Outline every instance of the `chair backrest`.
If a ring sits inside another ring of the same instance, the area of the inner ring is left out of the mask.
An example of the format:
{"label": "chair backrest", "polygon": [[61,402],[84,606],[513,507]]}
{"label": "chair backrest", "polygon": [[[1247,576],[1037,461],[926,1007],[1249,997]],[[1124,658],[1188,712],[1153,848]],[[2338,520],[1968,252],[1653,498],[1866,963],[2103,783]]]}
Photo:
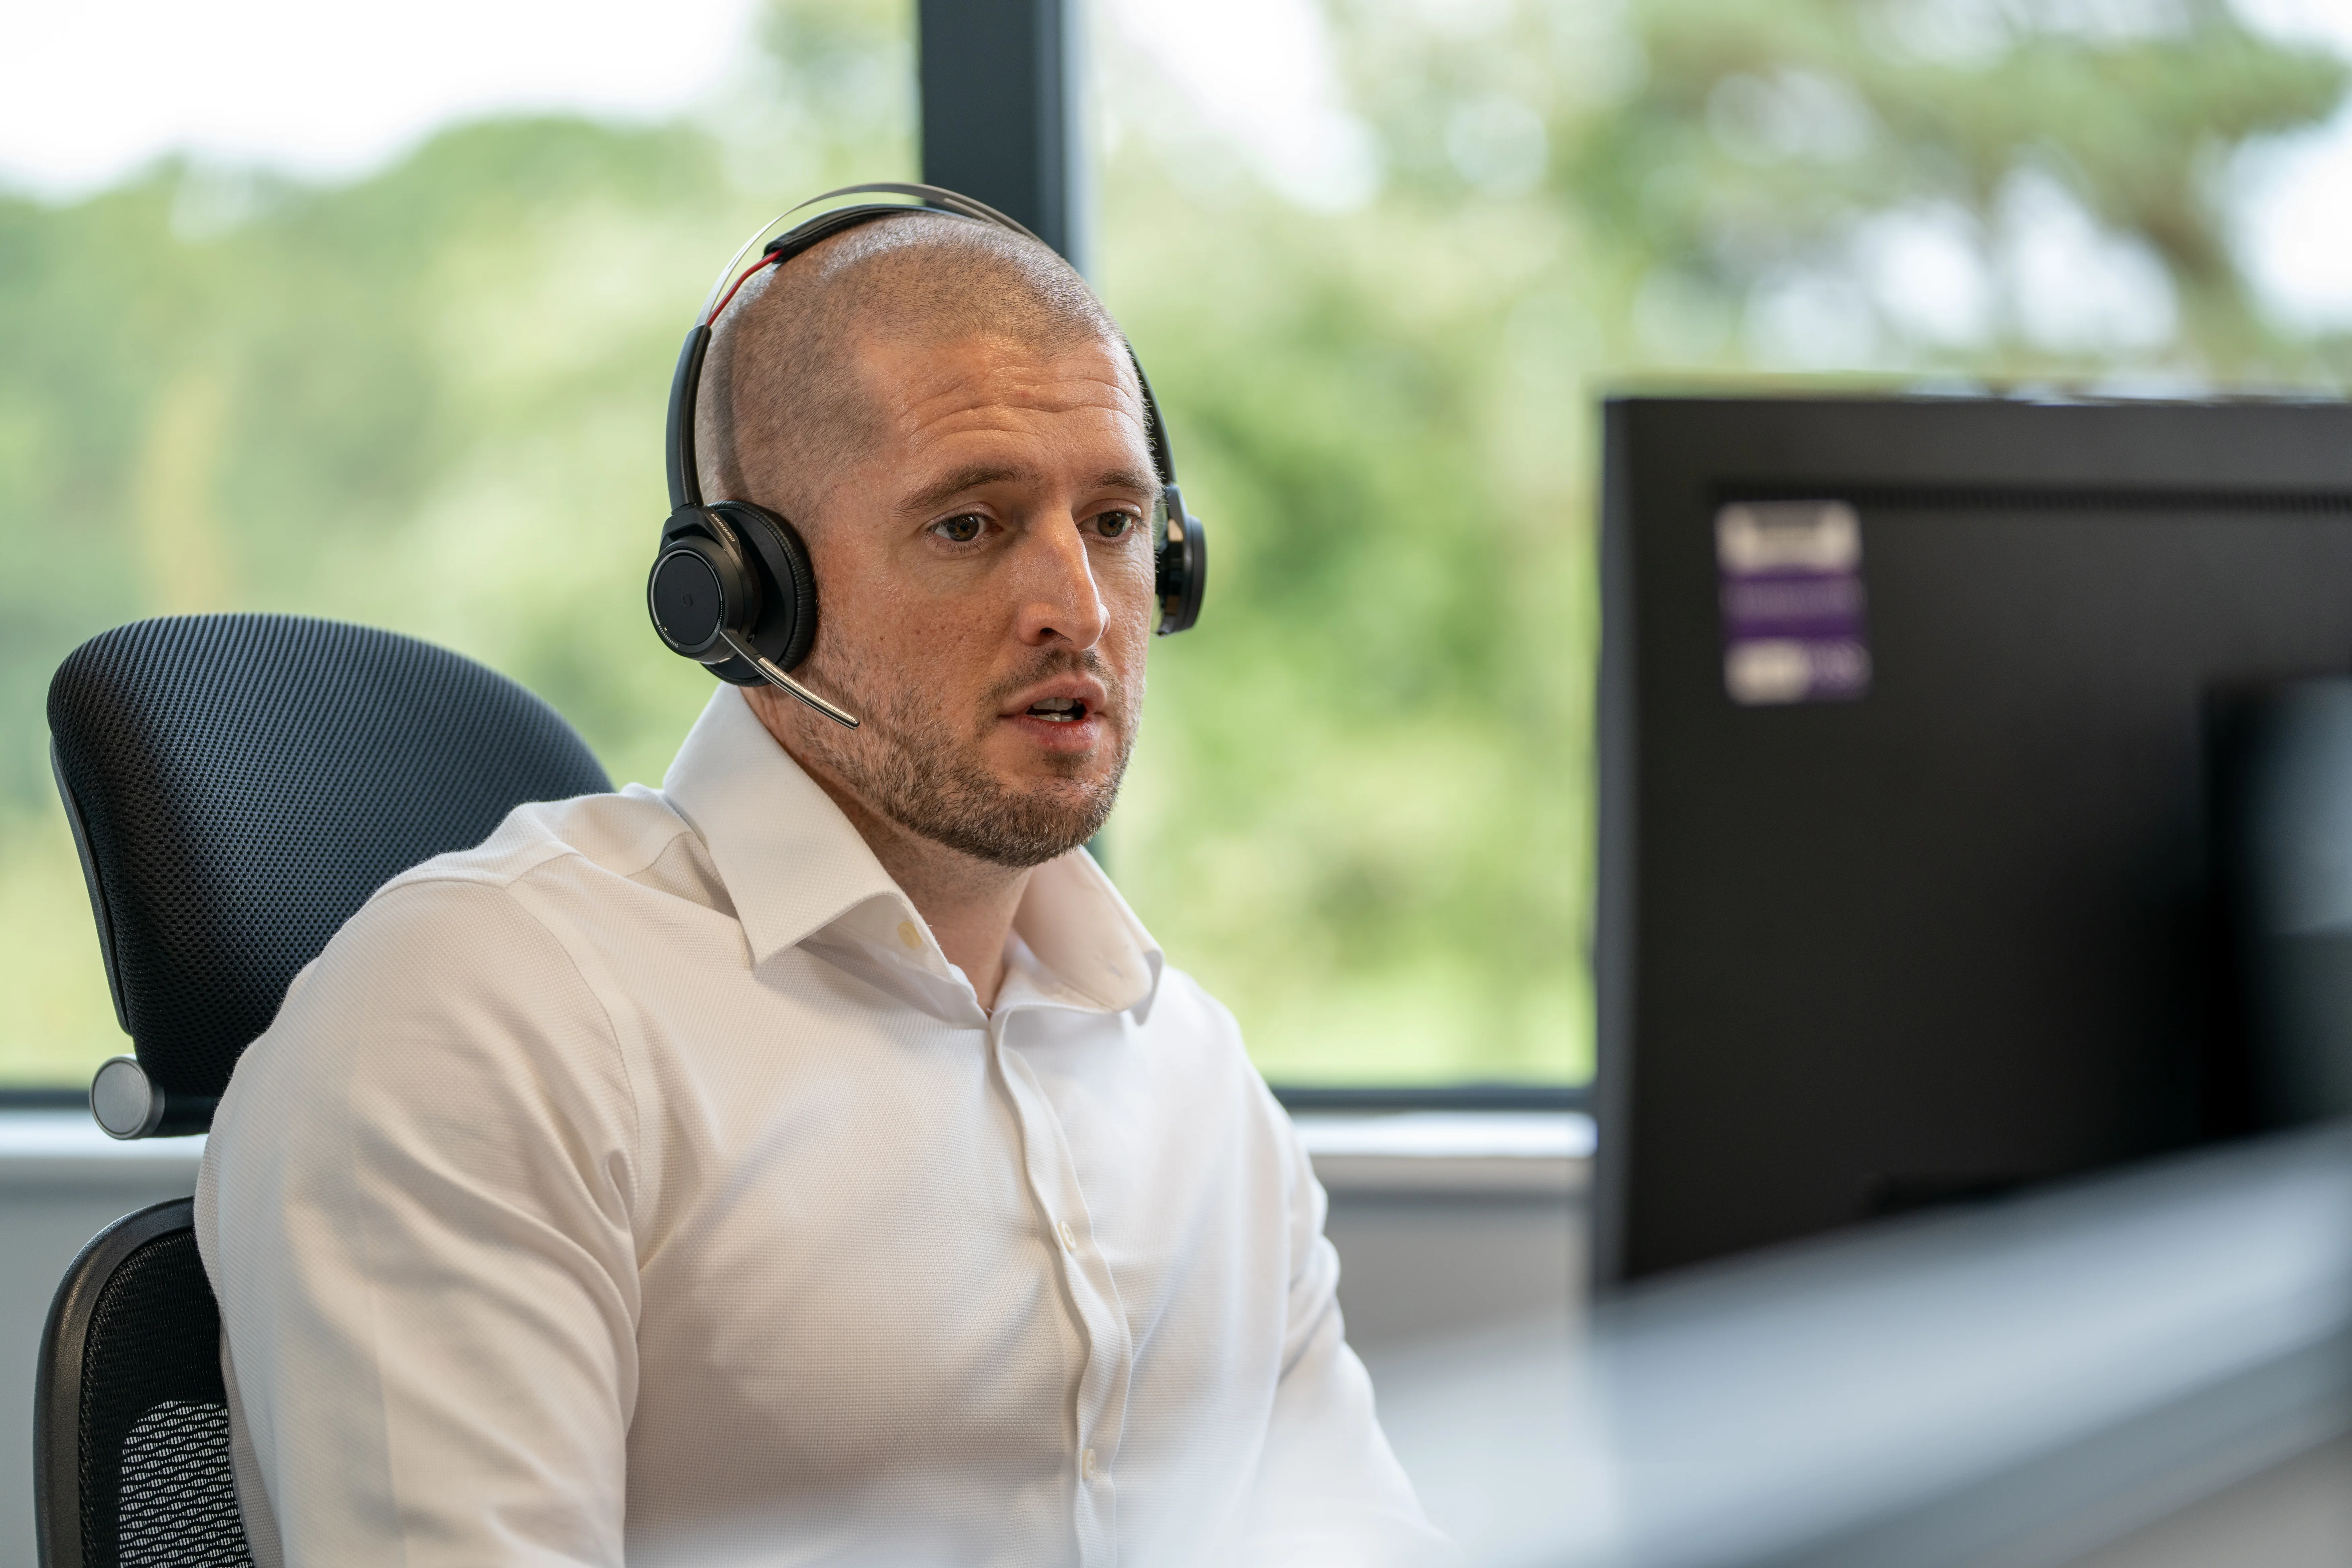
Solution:
{"label": "chair backrest", "polygon": [[89,1244],[71,1267],[53,1303],[42,1339],[36,1393],[35,1487],[41,1568],[222,1568],[252,1563],[235,1495],[216,1310],[197,1252],[189,1198],[145,1208],[114,1223]]}
{"label": "chair backrest", "polygon": [[[478,844],[517,804],[609,790],[605,773],[565,721],[524,689],[461,657],[402,636],[323,621],[267,615],[147,620],[101,635],[70,654],[53,679],[48,702],[54,766],[81,856],[117,1011],[145,1072],[173,1098],[206,1106],[223,1091],[240,1052],[269,1024],[289,983],[379,885],[433,855]],[[86,1247],[57,1293],[42,1343],[35,1417],[36,1508],[43,1568],[206,1568],[251,1563],[235,1498],[215,1304],[195,1246],[190,1200],[178,1200],[125,1217]]]}
{"label": "chair backrest", "polygon": [[238,1055],[271,1021],[289,983],[378,886],[426,858],[481,842],[515,805],[609,790],[605,773],[562,718],[520,686],[458,655],[396,634],[305,617],[238,615],[159,618],[114,628],[75,649],[54,676],[47,702],[56,773],[81,853],[118,1016],[147,1077],[174,1100],[209,1100],[223,1092]]}

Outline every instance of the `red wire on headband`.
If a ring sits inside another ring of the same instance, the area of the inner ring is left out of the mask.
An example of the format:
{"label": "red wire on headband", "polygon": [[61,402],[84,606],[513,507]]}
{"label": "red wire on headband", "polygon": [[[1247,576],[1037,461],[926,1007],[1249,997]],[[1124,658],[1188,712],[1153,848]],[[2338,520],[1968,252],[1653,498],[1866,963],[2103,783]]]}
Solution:
{"label": "red wire on headband", "polygon": [[705,319],[704,326],[715,325],[717,320],[751,276],[777,260],[778,257],[773,254],[767,254],[742,273]]}

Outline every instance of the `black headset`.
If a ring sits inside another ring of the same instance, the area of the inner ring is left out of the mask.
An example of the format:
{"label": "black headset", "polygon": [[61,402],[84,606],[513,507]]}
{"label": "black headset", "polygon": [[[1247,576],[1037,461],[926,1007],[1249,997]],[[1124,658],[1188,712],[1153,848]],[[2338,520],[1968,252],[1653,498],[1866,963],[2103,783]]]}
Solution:
{"label": "black headset", "polygon": [[[736,275],[743,256],[798,206],[757,231],[722,270],[677,360],[669,403],[667,440],[669,512],[647,582],[647,606],[656,631],[669,649],[704,664],[719,679],[744,687],[769,681],[846,728],[858,728],[859,720],[805,688],[788,673],[804,661],[815,639],[818,599],[811,562],[798,531],[784,517],[745,500],[702,499],[695,451],[695,416],[699,381],[715,322],[744,282],[764,267],[783,265],[825,238],[862,224],[908,213],[934,213],[992,225],[1035,241],[1026,227],[973,199],[926,184],[883,183],[843,186],[801,205],[858,194],[882,193],[917,197],[919,204],[866,204],[826,210],[764,244],[760,261]],[[1129,349],[1143,399],[1150,455],[1163,492],[1164,524],[1155,552],[1160,636],[1190,629],[1199,616],[1206,574],[1203,528],[1184,508],[1164,426],[1148,382]]]}

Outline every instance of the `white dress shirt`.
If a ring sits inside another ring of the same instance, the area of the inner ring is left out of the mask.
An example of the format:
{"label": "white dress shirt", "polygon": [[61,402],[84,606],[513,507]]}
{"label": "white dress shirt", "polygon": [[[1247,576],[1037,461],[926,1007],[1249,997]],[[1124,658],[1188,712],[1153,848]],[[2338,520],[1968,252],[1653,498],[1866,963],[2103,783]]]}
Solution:
{"label": "white dress shirt", "polygon": [[1038,868],[1019,910],[992,1014],[839,810],[723,687],[688,738],[663,786],[519,808],[482,847],[427,862],[382,889],[293,985],[272,1027],[246,1052],[217,1114],[197,1190],[197,1234],[222,1310],[241,1505],[260,1561],[313,1568],[696,1563],[1385,1563],[1442,1552],[1376,1423],[1368,1376],[1344,1341],[1321,1189],[1224,1009],[1175,969],[1083,851]]}

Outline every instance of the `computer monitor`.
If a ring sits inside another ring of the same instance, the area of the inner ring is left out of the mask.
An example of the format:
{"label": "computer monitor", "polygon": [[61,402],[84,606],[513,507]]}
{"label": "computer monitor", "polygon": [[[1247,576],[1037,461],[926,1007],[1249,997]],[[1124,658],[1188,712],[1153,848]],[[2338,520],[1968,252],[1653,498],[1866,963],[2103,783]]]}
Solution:
{"label": "computer monitor", "polygon": [[2242,1024],[2217,900],[2213,734],[2235,697],[2352,668],[2352,408],[2310,404],[2084,404],[1997,400],[1618,400],[1606,408],[1598,759],[1596,1282],[1606,1286],[1927,1204],[1982,1197],[2246,1131]]}

